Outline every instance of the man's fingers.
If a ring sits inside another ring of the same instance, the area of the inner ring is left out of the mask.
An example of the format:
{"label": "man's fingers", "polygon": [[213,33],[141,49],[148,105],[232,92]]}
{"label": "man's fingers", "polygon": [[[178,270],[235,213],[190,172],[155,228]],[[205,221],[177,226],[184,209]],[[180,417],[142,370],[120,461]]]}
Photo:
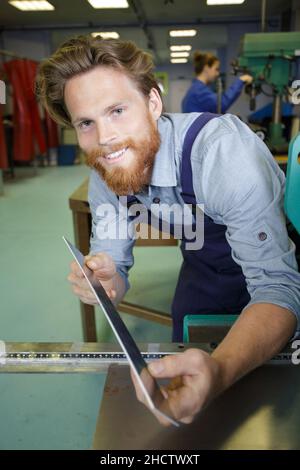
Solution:
{"label": "man's fingers", "polygon": [[[178,376],[174,378],[169,382],[167,389],[170,391],[171,390],[177,390],[178,388],[184,386],[183,381],[181,376]],[[166,392],[167,394],[167,391]]]}
{"label": "man's fingers", "polygon": [[194,421],[194,417],[192,416],[188,416],[190,417],[183,418],[179,420],[181,423],[186,424],[190,424]]}
{"label": "man's fingers", "polygon": [[182,386],[175,390],[169,390],[167,386],[168,398],[168,406],[177,420],[186,423],[190,423],[193,419],[193,417],[198,410],[200,403],[199,404],[200,399],[194,394],[193,390],[186,386]]}
{"label": "man's fingers", "polygon": [[96,276],[101,279],[108,279],[112,278],[115,273],[115,266],[113,261],[106,253],[101,253],[94,256],[86,256],[85,261],[86,265],[93,271]]}
{"label": "man's fingers", "polygon": [[95,299],[92,299],[83,297],[79,297],[79,300],[83,303],[89,305],[96,305],[97,303]]}
{"label": "man's fingers", "polygon": [[[172,379],[168,385],[161,390],[165,399],[162,404],[161,411],[171,411],[176,420],[186,424],[191,423],[196,415],[206,404],[211,376],[208,372],[208,360],[211,360],[209,355],[205,352],[198,349],[189,349],[183,353],[169,356],[151,363],[148,367],[149,371],[154,378],[168,378]],[[138,399],[146,404],[143,394],[134,376],[132,375],[135,386]],[[157,416],[160,422],[165,425],[169,423]]]}
{"label": "man's fingers", "polygon": [[75,274],[72,272],[68,275],[67,280],[73,285],[75,285],[85,287],[83,286],[87,287],[88,285],[86,279],[83,277],[79,277]]}
{"label": "man's fingers", "polygon": [[93,270],[101,268],[102,263],[101,262],[101,255],[94,256],[88,255],[85,258],[85,263],[89,268]]}
{"label": "man's fingers", "polygon": [[111,299],[115,299],[116,297],[116,290],[112,289],[111,289],[108,294]]}
{"label": "man's fingers", "polygon": [[[94,294],[87,284],[87,287],[83,286],[80,284],[72,283],[72,289],[73,293],[79,297],[83,302],[82,298],[90,300],[88,301],[93,301],[93,303],[96,303],[96,298]],[[105,291],[110,299],[114,299],[116,297],[116,293],[113,289]]]}
{"label": "man's fingers", "polygon": [[71,273],[72,273],[78,277],[80,278],[84,278],[84,276],[78,265],[76,261],[72,261],[70,265]]}
{"label": "man's fingers", "polygon": [[[178,383],[173,385],[171,388],[167,387],[162,387],[161,391],[165,399],[168,404],[165,408],[171,410],[175,419],[185,424],[190,424],[193,420],[193,416],[191,412],[194,408],[191,404],[191,400],[190,393],[184,386],[174,391],[173,390],[182,382],[178,379]],[[141,389],[139,384],[131,367],[130,372],[132,381],[134,385],[136,394],[138,401],[139,401],[149,408],[143,392]],[[158,420],[161,424],[165,426],[169,426],[170,422],[165,419],[159,414],[152,410]],[[162,411],[164,410],[164,406],[162,406]]]}
{"label": "man's fingers", "polygon": [[143,403],[145,404],[144,395],[136,378],[135,373],[132,368],[131,366],[130,368],[130,372],[132,381],[135,388],[136,395],[138,400]]}
{"label": "man's fingers", "polygon": [[191,375],[198,374],[201,368],[203,361],[203,354],[205,354],[203,351],[195,349],[189,349],[183,353],[167,356],[161,359],[153,361],[148,367],[150,372],[154,377],[169,378],[174,378],[178,376]]}
{"label": "man's fingers", "polygon": [[74,285],[73,284],[72,289],[73,293],[78,296],[82,298],[91,299],[89,300],[95,299],[93,292],[87,289],[81,288],[80,286]]}
{"label": "man's fingers", "polygon": [[[109,298],[113,300],[117,298],[117,293],[115,289],[113,289],[111,280],[116,272],[116,267],[114,262],[110,256],[105,253],[100,253],[96,255],[89,255],[85,257],[85,265],[94,271],[94,273],[102,284]],[[71,271],[67,278],[71,284],[73,293],[77,295],[82,302],[93,305],[97,303],[95,296],[77,263],[74,261],[70,264]]]}

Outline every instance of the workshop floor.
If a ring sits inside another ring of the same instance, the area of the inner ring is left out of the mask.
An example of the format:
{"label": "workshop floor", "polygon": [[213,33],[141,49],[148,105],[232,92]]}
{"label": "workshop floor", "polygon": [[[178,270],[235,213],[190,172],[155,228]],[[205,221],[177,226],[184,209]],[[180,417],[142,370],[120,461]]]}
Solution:
{"label": "workshop floor", "polygon": [[[31,168],[17,168],[15,180],[4,185],[5,195],[0,198],[0,251],[1,267],[0,292],[1,304],[0,327],[0,340],[29,342],[42,341],[82,341],[79,303],[72,293],[66,279],[71,258],[61,238],[63,234],[73,241],[73,231],[71,213],[68,207],[68,197],[90,172],[84,165],[70,167],[38,168],[36,176]],[[88,449],[91,444],[105,379],[104,374],[5,375],[0,373],[0,449]],[[132,287],[125,299],[131,302],[142,303],[155,309],[169,311],[180,264],[180,253],[176,247],[135,248],[135,265],[131,272],[130,280]],[[169,342],[171,338],[170,328],[122,314],[125,321],[137,342]],[[98,309],[97,317],[98,341],[111,342],[115,340],[102,314]]]}

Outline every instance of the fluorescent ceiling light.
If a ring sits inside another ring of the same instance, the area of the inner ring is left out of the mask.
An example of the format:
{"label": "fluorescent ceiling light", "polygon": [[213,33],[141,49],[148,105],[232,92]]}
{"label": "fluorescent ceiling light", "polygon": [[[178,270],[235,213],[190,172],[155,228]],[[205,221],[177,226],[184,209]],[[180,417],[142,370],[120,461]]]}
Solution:
{"label": "fluorescent ceiling light", "polygon": [[170,45],[170,50],[173,51],[191,51],[192,47],[191,45],[172,45],[171,47]]}
{"label": "fluorescent ceiling light", "polygon": [[96,9],[102,9],[121,8],[129,8],[128,1],[126,0],[88,0],[92,7]]}
{"label": "fluorescent ceiling light", "polygon": [[189,53],[187,52],[171,52],[171,57],[189,57]]}
{"label": "fluorescent ceiling light", "polygon": [[171,63],[187,63],[188,59],[187,61],[187,58],[172,58],[171,61]]}
{"label": "fluorescent ceiling light", "polygon": [[114,39],[118,39],[120,36],[118,32],[110,32],[104,31],[106,32],[95,32],[91,33],[93,37],[95,37],[99,35],[104,39],[108,39],[109,38]]}
{"label": "fluorescent ceiling light", "polygon": [[245,0],[207,0],[207,5],[211,6],[212,5],[229,5],[240,4],[244,3]]}
{"label": "fluorescent ceiling light", "polygon": [[170,36],[173,37],[182,37],[191,36],[191,37],[196,35],[197,33],[197,31],[193,29],[191,30],[171,30],[169,33]]}
{"label": "fluorescent ceiling light", "polygon": [[9,4],[20,10],[25,11],[48,11],[53,10],[56,8],[46,0],[27,0],[29,1],[19,0],[20,1],[9,0]]}

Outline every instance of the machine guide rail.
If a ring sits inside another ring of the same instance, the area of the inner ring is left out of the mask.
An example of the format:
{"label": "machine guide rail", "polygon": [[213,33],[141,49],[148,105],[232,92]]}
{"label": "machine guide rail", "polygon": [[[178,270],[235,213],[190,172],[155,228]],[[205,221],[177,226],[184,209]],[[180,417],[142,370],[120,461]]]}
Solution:
{"label": "machine guide rail", "polygon": [[[3,342],[0,342],[0,372],[43,372],[47,373],[52,372],[91,372],[106,371],[110,364],[128,364],[126,356],[120,348],[118,344],[92,343],[25,343]],[[164,357],[165,355],[174,354],[182,350],[186,349],[183,345],[171,344],[157,344],[151,343],[139,345],[144,359],[149,361]]]}
{"label": "machine guide rail", "polygon": [[[29,343],[7,342],[0,341],[0,372],[23,373],[69,373],[82,372],[106,372],[110,364],[128,365],[126,357],[117,344],[95,343]],[[218,345],[214,343],[181,344],[175,343],[150,343],[138,345],[146,362],[161,358],[167,355],[174,354],[185,351],[188,348],[194,347],[202,349],[210,353]],[[282,352],[274,357],[268,364],[292,364],[292,349],[287,348]]]}

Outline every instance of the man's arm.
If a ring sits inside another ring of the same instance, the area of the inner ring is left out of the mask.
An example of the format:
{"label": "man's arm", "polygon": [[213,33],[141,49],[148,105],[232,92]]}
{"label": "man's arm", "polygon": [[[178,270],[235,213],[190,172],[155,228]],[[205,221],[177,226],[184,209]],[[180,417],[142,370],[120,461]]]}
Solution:
{"label": "man's arm", "polygon": [[[282,349],[294,333],[296,325],[296,316],[288,310],[273,304],[262,303],[249,306],[244,310],[227,335],[210,357],[205,351],[190,349],[183,353],[157,360],[149,365],[149,369],[152,375],[159,379],[168,377],[171,381],[165,390],[169,406],[178,420],[184,423],[191,423],[196,415],[202,410],[214,399],[242,377],[270,359]],[[139,400],[143,402],[143,396],[138,388],[138,384],[134,381]],[[162,424],[169,424],[161,420]]]}
{"label": "man's arm", "polygon": [[264,303],[257,303],[245,308],[224,339],[211,355],[220,364],[220,387],[221,391],[226,389],[243,376],[252,370],[266,362],[283,349],[293,335],[296,328],[297,321],[295,315],[287,309],[274,304]]}
{"label": "man's arm", "polygon": [[[284,188],[285,182],[284,175],[265,145],[248,127],[233,116],[225,115],[209,125],[218,126],[210,146],[206,145],[206,152],[194,167],[199,183],[195,188],[199,201],[204,200],[206,213],[215,221],[226,226],[226,238],[231,248],[231,257],[242,269],[251,299],[247,307],[258,304],[269,304],[276,305],[293,313],[298,320],[298,326],[300,330],[300,277],[295,256],[295,246],[288,237],[283,209]],[[198,188],[202,188],[202,198]]]}
{"label": "man's arm", "polygon": [[264,144],[243,124],[235,118],[228,115],[206,125],[212,134],[211,145],[206,142],[206,153],[200,158],[196,157],[201,154],[200,141],[192,155],[195,193],[198,201],[205,201],[205,212],[215,220],[227,226],[226,236],[232,250],[232,257],[241,267],[245,276],[251,299],[226,337],[211,356],[203,351],[192,349],[178,356],[170,356],[149,366],[151,372],[156,377],[167,377],[173,379],[167,390],[169,404],[178,419],[188,422],[215,397],[249,372],[264,363],[282,349],[295,332],[300,323],[300,278],[295,258],[294,247],[288,238],[283,211],[284,178]]}

